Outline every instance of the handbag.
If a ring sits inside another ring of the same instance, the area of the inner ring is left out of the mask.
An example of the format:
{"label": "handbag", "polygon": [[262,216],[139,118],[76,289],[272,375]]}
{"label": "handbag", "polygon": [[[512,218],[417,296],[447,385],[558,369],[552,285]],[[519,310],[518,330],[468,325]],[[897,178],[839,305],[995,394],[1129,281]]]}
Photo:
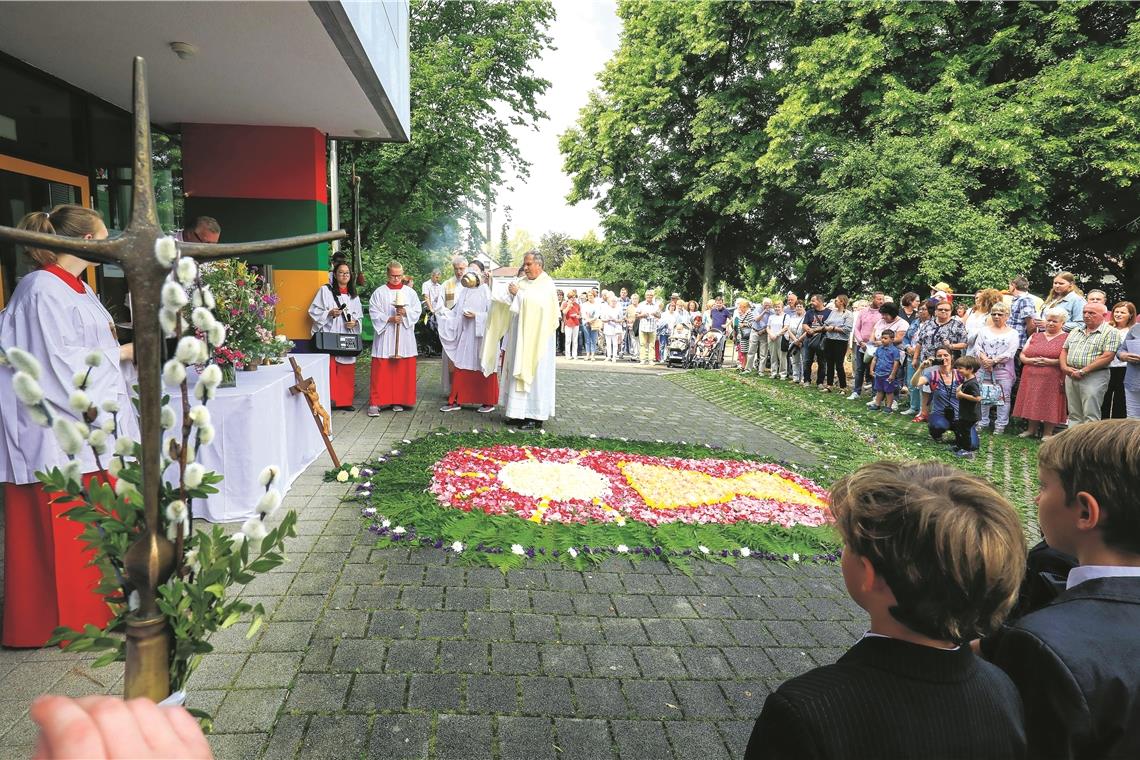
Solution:
{"label": "handbag", "polygon": [[[326,331],[321,331],[313,334],[312,341],[312,349],[318,353],[324,353],[334,356],[356,357],[363,352],[363,342],[360,335],[353,333],[338,333]],[[334,301],[343,314],[345,308],[332,286],[328,285],[329,289],[333,292]]]}
{"label": "handbag", "polygon": [[1000,407],[1006,404],[1004,389],[997,382],[992,369],[990,372],[990,379],[988,382],[983,380],[980,384],[980,390],[981,404],[985,406]]}

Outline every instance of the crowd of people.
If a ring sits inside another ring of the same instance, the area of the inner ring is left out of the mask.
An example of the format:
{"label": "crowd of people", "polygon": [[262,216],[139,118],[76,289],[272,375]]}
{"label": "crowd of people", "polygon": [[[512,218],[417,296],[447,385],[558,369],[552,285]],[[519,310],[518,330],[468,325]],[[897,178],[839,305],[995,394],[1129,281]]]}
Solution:
{"label": "crowd of people", "polygon": [[1050,294],[1042,298],[1029,293],[1027,279],[1016,276],[1005,290],[983,289],[970,298],[954,295],[945,283],[935,285],[926,299],[910,291],[896,301],[879,291],[869,300],[851,303],[847,295],[810,295],[806,309],[795,293],[751,303],[739,298],[731,322],[739,370],[816,387],[823,393],[837,392],[854,402],[869,393],[868,411],[912,415],[915,423],[926,423],[936,441],[953,430],[958,453],[969,458],[977,449],[978,429],[1004,434],[1014,418],[1026,422],[1020,437],[1050,437],[1059,428],[1107,418],[1140,417],[1140,336],[1135,303],[1120,300],[1109,308],[1103,290],[1081,293],[1072,274],[1063,271],[1055,276]]}

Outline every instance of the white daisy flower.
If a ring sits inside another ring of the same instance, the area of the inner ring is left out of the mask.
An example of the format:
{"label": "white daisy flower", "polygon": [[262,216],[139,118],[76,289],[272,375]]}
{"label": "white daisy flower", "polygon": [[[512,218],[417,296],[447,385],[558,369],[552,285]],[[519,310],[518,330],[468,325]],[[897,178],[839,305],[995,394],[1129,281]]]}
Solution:
{"label": "white daisy flower", "polygon": [[698,550],[703,554],[709,554],[710,552],[709,548],[703,545],[699,545]]}
{"label": "white daisy flower", "polygon": [[743,547],[739,550],[742,557],[748,557],[751,555],[751,551],[749,547]]}
{"label": "white daisy flower", "polygon": [[465,547],[463,543],[459,541],[455,541],[450,547],[452,551],[458,554],[463,552]]}
{"label": "white daisy flower", "polygon": [[392,533],[396,535],[401,535],[406,533],[406,529],[402,526],[397,526],[392,529]]}
{"label": "white daisy flower", "polygon": [[511,545],[511,552],[516,555],[525,555],[525,550],[523,546],[517,543]]}

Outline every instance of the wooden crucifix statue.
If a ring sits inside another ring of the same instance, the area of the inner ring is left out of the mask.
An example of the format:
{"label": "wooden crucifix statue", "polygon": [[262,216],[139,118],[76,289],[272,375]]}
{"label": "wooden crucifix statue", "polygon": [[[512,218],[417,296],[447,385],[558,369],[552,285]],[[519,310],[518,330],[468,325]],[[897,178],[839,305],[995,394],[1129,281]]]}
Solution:
{"label": "wooden crucifix statue", "polygon": [[[142,490],[146,525],[143,534],[127,551],[126,570],[130,581],[139,593],[139,607],[128,616],[125,697],[145,696],[159,702],[169,694],[170,639],[165,620],[157,605],[157,588],[170,577],[175,565],[174,546],[158,528],[162,447],[162,330],[158,320],[163,285],[169,270],[155,258],[156,241],[164,235],[157,219],[153,185],[151,131],[144,59],[135,57],[133,76],[134,142],[132,209],[128,227],[117,237],[98,241],[31,232],[0,226],[0,240],[73,254],[86,260],[119,265],[126,273],[133,310],[141,422]],[[343,230],[267,241],[235,244],[177,243],[181,255],[204,261],[280,251],[345,238]]]}

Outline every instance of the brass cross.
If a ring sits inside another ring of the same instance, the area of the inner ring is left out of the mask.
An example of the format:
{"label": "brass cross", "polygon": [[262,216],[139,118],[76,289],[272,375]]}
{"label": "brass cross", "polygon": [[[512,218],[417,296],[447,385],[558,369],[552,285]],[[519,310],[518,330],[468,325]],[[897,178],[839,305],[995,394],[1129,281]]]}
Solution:
{"label": "brass cross", "polygon": [[[157,589],[174,571],[174,545],[158,530],[162,448],[161,401],[163,393],[161,375],[163,333],[158,321],[162,287],[169,272],[155,257],[155,242],[164,235],[156,215],[151,160],[151,135],[145,61],[136,56],[133,67],[134,145],[132,208],[129,224],[120,236],[98,241],[32,232],[0,226],[0,240],[74,254],[86,260],[115,264],[125,270],[133,309],[141,420],[142,490],[146,523],[143,534],[127,551],[126,568],[130,581],[139,591],[139,608],[128,617],[125,697],[145,696],[158,701],[169,695],[169,633],[156,603]],[[198,260],[215,260],[284,250],[344,238],[346,233],[340,230],[266,241],[232,244],[177,243],[180,253]]]}

